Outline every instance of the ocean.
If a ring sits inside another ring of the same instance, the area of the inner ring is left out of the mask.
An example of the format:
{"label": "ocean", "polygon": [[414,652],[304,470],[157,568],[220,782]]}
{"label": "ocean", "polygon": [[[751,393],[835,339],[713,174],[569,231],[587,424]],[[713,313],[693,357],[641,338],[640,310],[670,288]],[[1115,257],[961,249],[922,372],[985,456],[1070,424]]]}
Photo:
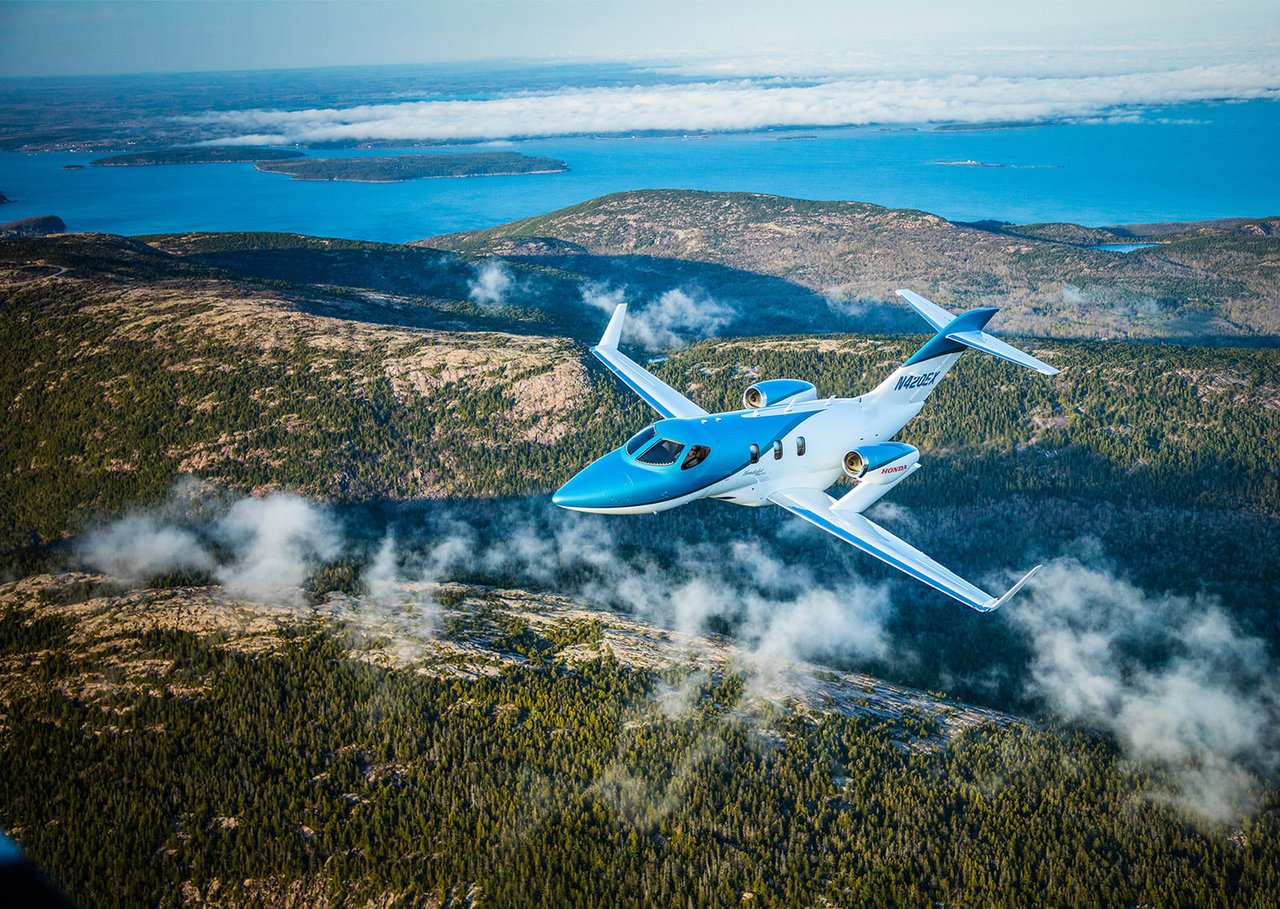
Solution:
{"label": "ocean", "polygon": [[[481,146],[561,158],[571,169],[564,174],[432,179],[393,184],[291,181],[287,176],[258,173],[249,163],[97,168],[85,166],[102,154],[0,152],[0,190],[14,202],[0,207],[0,222],[47,213],[61,216],[71,231],[97,231],[131,235],[193,231],[281,231],[398,243],[533,216],[608,193],[647,187],[759,192],[819,200],[852,200],[925,210],[953,220],[1069,221],[1093,226],[1280,214],[1280,172],[1275,165],[1275,149],[1280,146],[1280,101],[1185,103],[1095,120],[1006,128],[956,129],[877,127],[765,131],[692,137],[560,138],[491,143]],[[308,151],[312,155],[435,153],[468,149],[457,148]]]}

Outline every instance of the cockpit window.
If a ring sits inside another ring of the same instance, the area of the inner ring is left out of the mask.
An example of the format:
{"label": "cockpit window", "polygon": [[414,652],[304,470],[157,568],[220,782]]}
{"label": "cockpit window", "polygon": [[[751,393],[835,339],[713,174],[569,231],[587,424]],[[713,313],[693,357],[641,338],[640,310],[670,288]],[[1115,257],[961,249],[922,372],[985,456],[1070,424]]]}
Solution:
{"label": "cockpit window", "polygon": [[664,466],[674,464],[678,456],[684,448],[684,444],[668,439],[661,439],[637,458],[639,462],[655,466]]}
{"label": "cockpit window", "polygon": [[690,449],[681,466],[681,470],[687,470],[697,466],[710,454],[710,447],[699,445],[694,445]]}
{"label": "cockpit window", "polygon": [[656,434],[655,427],[649,426],[636,433],[626,444],[626,451],[628,455],[633,455],[637,451]]}

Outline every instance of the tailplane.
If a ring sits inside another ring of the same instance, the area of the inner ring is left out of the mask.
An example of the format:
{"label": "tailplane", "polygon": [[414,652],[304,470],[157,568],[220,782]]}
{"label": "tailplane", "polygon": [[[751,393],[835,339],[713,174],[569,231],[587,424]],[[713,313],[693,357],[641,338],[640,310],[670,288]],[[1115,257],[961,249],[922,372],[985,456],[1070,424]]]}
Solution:
{"label": "tailplane", "polygon": [[955,315],[911,290],[897,290],[898,295],[936,329],[936,334],[900,367],[864,398],[872,398],[891,404],[921,404],[966,349],[972,348],[1018,364],[1049,376],[1056,375],[1059,370],[1028,354],[1015,348],[983,330],[998,310],[994,308],[982,308]]}

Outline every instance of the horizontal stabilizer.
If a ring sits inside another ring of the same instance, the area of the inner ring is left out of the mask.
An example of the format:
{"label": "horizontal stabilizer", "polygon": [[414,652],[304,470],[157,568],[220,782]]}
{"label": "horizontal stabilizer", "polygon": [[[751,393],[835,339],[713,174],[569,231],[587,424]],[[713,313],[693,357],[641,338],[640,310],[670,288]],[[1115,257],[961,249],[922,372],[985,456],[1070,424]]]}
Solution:
{"label": "horizontal stabilizer", "polygon": [[1059,370],[981,330],[955,332],[945,335],[948,339],[1034,370],[1048,376],[1058,375]]}
{"label": "horizontal stabilizer", "polygon": [[931,301],[908,289],[899,289],[894,292],[912,307],[920,315],[936,329],[941,329],[953,321],[955,316]]}

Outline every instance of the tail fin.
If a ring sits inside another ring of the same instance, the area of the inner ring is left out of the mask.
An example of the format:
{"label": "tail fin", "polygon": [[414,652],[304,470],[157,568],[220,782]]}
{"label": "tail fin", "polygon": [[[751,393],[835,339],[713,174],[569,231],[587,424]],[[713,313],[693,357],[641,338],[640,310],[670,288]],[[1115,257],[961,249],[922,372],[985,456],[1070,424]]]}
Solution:
{"label": "tail fin", "polygon": [[921,404],[966,349],[973,348],[1051,376],[1058,373],[1057,369],[1009,345],[983,330],[998,310],[994,308],[980,308],[956,316],[924,297],[904,289],[896,292],[938,331],[900,367],[865,397],[896,405]]}

